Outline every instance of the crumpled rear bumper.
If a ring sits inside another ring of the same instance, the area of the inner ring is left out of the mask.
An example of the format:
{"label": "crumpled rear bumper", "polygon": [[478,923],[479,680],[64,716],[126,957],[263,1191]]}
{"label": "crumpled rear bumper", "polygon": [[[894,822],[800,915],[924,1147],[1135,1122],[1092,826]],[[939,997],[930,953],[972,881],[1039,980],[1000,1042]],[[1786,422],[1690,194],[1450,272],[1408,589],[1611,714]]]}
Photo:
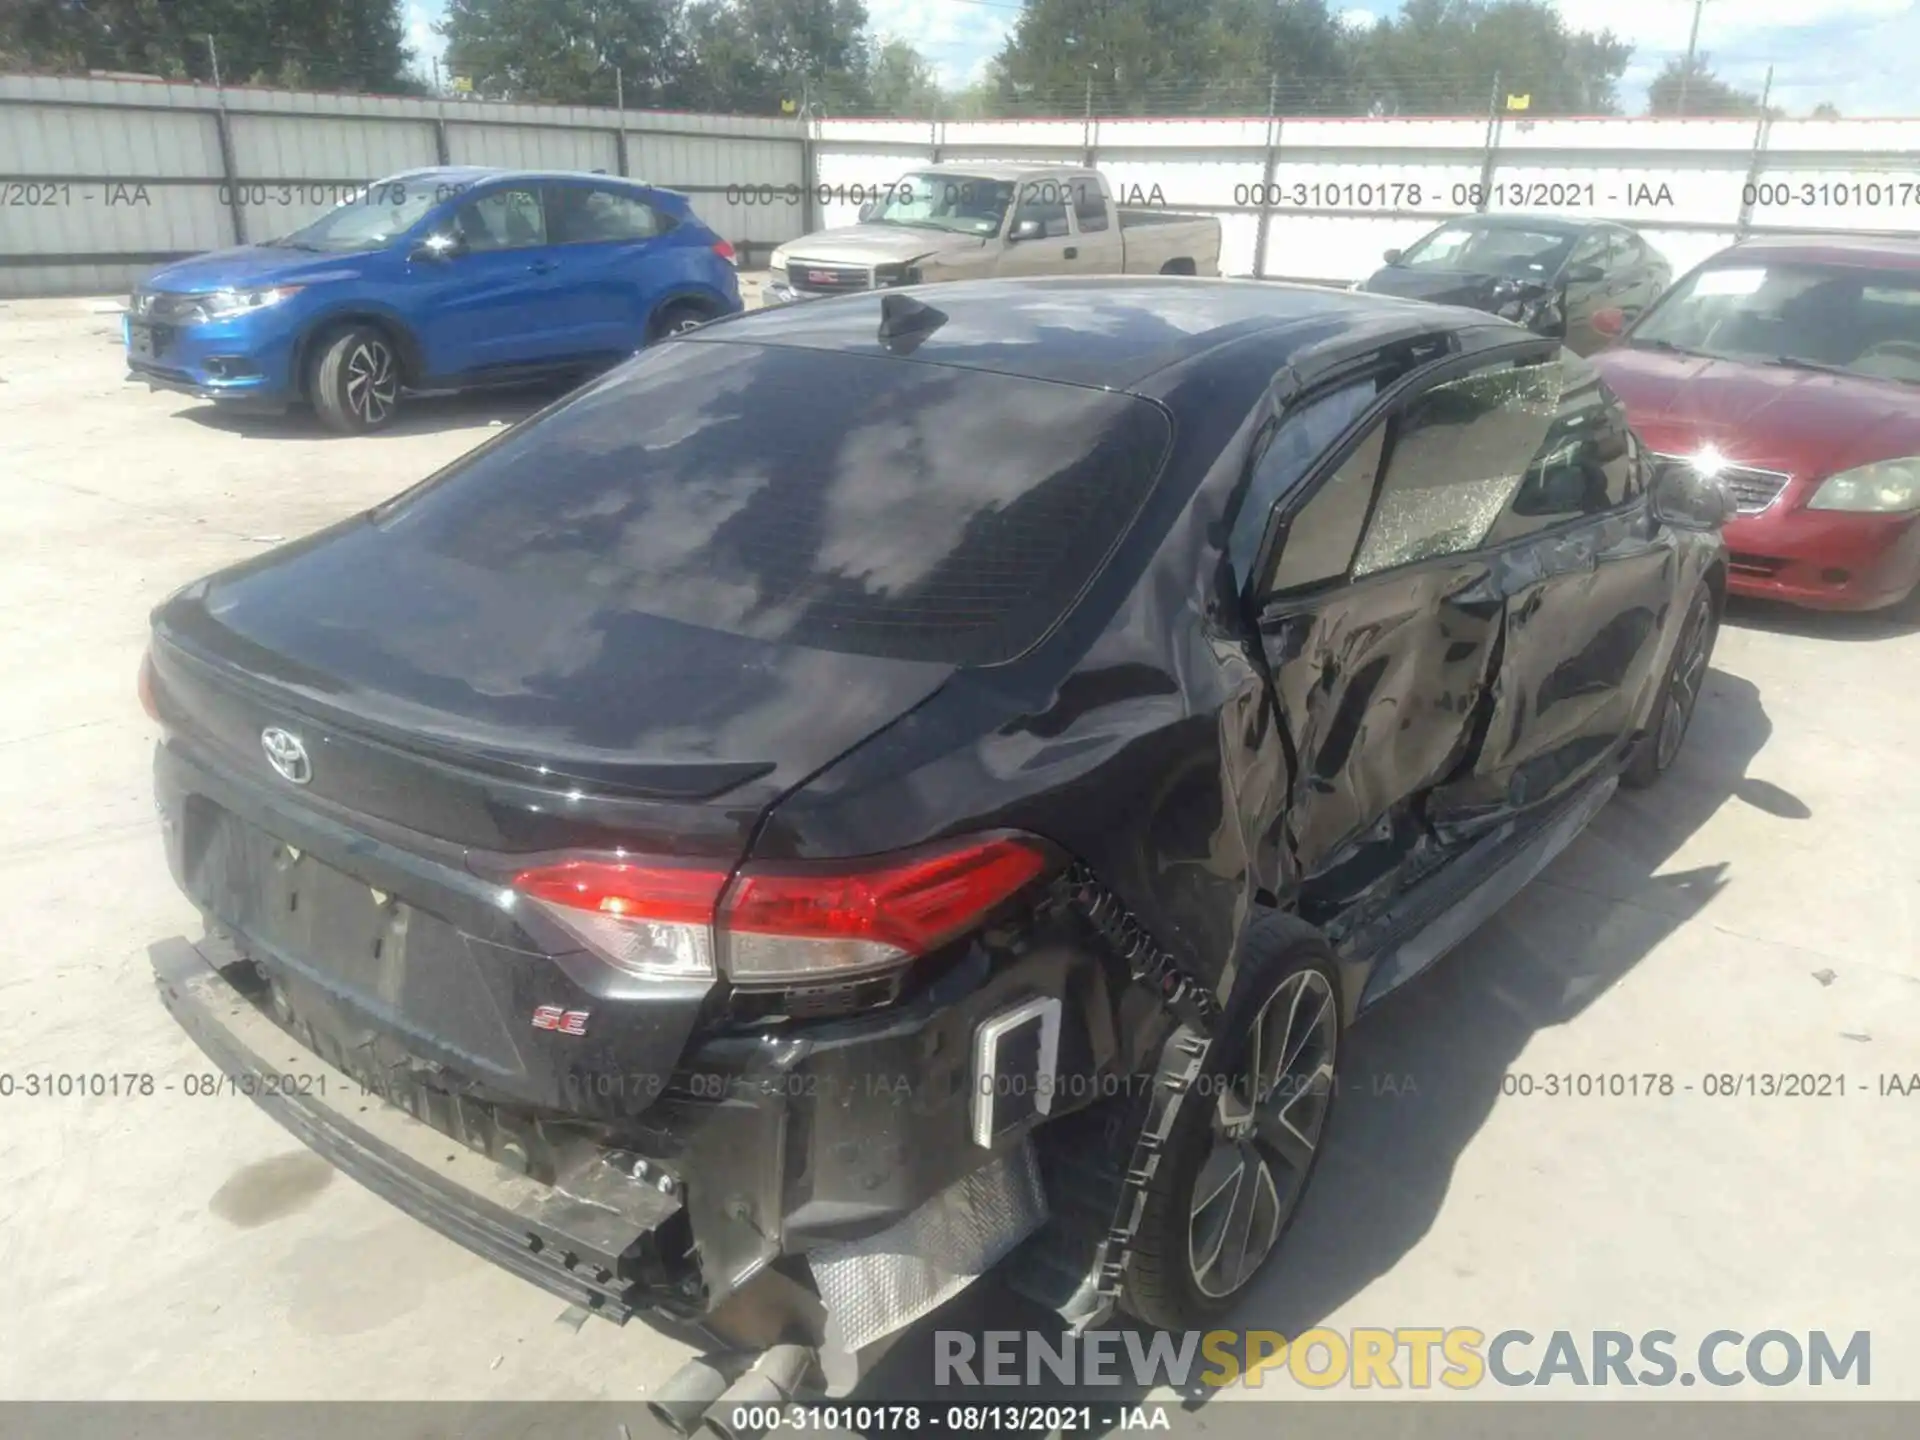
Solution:
{"label": "crumpled rear bumper", "polygon": [[201,949],[181,937],[152,944],[149,953],[162,1001],[237,1092],[246,1094],[315,1152],[400,1208],[483,1257],[593,1313],[622,1323],[642,1309],[661,1310],[664,1318],[691,1319],[700,1305],[675,1288],[671,1264],[685,1228],[681,1199],[639,1181],[619,1183],[611,1170],[580,1194],[518,1174],[436,1131],[298,1045],[225,978]]}

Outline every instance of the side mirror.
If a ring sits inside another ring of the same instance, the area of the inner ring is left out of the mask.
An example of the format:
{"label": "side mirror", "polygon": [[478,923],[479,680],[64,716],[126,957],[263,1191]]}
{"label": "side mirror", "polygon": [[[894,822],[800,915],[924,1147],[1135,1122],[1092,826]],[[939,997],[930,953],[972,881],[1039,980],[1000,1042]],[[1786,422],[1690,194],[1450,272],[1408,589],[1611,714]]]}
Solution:
{"label": "side mirror", "polygon": [[1383,260],[1388,266],[1397,265],[1400,261],[1404,253],[1400,248],[1390,248],[1383,253]]}
{"label": "side mirror", "polygon": [[1737,503],[1725,483],[1716,476],[1704,474],[1688,463],[1661,463],[1653,481],[1651,499],[1654,513],[1659,522],[1681,529],[1704,531],[1718,531],[1737,514]]}
{"label": "side mirror", "polygon": [[1563,282],[1569,284],[1589,284],[1600,283],[1606,279],[1606,271],[1603,266],[1591,263],[1569,266],[1563,275]]}
{"label": "side mirror", "polygon": [[870,200],[861,204],[858,210],[858,220],[863,223],[869,221],[877,210],[876,202]]}
{"label": "side mirror", "polygon": [[409,260],[432,262],[446,261],[465,253],[467,248],[466,243],[461,237],[450,232],[435,232],[427,236],[409,252]]}
{"label": "side mirror", "polygon": [[1022,241],[1042,238],[1044,234],[1043,222],[1033,219],[1016,221],[1008,237],[1009,241]]}
{"label": "side mirror", "polygon": [[1595,311],[1590,318],[1591,327],[1600,335],[1609,339],[1617,339],[1624,331],[1627,319],[1624,311],[1617,307],[1607,307]]}

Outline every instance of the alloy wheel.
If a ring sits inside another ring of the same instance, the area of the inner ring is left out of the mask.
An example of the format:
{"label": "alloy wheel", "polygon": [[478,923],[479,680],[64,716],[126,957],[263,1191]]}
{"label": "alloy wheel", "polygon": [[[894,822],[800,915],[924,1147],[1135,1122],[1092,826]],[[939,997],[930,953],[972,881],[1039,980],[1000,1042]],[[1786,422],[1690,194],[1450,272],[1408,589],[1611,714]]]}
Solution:
{"label": "alloy wheel", "polygon": [[700,327],[704,322],[703,317],[689,313],[673,321],[668,327],[667,334],[672,335],[683,334]]}
{"label": "alloy wheel", "polygon": [[1677,756],[1688,729],[1704,683],[1712,650],[1713,627],[1710,604],[1703,596],[1690,615],[1680,645],[1659,727],[1655,755],[1657,767],[1664,771]]}
{"label": "alloy wheel", "polygon": [[1222,1300],[1243,1288],[1271,1252],[1302,1194],[1331,1103],[1339,1024],[1330,983],[1317,970],[1303,970],[1285,979],[1250,1024],[1245,1062],[1237,1074],[1223,1078],[1211,1122],[1212,1146],[1196,1175],[1189,1221],[1189,1267],[1195,1285],[1205,1296]]}
{"label": "alloy wheel", "polygon": [[369,427],[382,423],[396,406],[398,395],[398,376],[393,353],[388,346],[377,340],[367,339],[358,344],[348,358],[344,371],[345,397],[349,408]]}

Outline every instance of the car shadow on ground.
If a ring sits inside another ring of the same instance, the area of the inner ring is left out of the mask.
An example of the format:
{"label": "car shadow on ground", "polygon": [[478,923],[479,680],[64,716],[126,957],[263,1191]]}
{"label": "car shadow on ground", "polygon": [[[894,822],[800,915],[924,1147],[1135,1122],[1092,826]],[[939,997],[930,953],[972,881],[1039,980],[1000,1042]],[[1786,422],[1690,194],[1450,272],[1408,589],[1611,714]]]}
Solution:
{"label": "car shadow on ground", "polygon": [[[1685,842],[1732,798],[1792,819],[1811,813],[1797,797],[1745,775],[1772,731],[1754,684],[1713,669],[1691,734],[1675,766],[1651,790],[1617,794],[1583,835],[1516,899],[1447,957],[1369,1013],[1350,1033],[1338,1098],[1317,1173],[1275,1261],[1218,1327],[1297,1335],[1321,1322],[1398,1264],[1428,1234],[1452,1184],[1456,1162],[1503,1094],[1503,1081],[1538,1031],[1571,1023],[1661,942],[1705,907],[1725,884],[1725,862],[1669,872],[1664,868]],[[1131,1385],[1057,1392],[936,1385],[934,1331],[1038,1328],[1057,1349],[1060,1323],[989,1278],[904,1334],[860,1388],[875,1397],[977,1405],[993,1401],[1131,1403],[1142,1393]],[[1194,1410],[1218,1391],[1192,1387],[1183,1399]],[[1210,1367],[1197,1357],[1194,1377]]]}
{"label": "car shadow on ground", "polygon": [[1724,620],[1727,625],[1781,635],[1845,642],[1878,641],[1906,636],[1920,630],[1920,589],[1905,601],[1881,610],[1862,612],[1820,611],[1805,609],[1780,602],[1730,596]]}
{"label": "car shadow on ground", "polygon": [[209,403],[181,412],[184,418],[209,429],[250,439],[277,440],[322,440],[374,442],[456,429],[519,423],[574,388],[565,382],[546,382],[542,384],[407,398],[389,425],[364,435],[340,435],[325,428],[310,408],[296,406],[283,413],[251,413]]}

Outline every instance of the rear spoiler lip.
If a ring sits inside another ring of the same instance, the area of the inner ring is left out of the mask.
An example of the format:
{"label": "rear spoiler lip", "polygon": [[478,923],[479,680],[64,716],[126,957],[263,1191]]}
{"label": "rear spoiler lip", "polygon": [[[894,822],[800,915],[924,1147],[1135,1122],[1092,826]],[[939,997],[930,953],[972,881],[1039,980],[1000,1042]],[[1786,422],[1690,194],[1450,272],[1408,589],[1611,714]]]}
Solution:
{"label": "rear spoiler lip", "polygon": [[272,682],[184,637],[177,628],[155,620],[152,646],[157,660],[178,658],[212,684],[240,691],[256,701],[282,709],[365,744],[405,755],[408,759],[548,790],[563,790],[572,781],[608,797],[667,802],[697,802],[719,798],[775,771],[775,761],[650,764],[646,762],[556,753],[544,758],[419,729],[399,730],[322,698],[313,687]]}

